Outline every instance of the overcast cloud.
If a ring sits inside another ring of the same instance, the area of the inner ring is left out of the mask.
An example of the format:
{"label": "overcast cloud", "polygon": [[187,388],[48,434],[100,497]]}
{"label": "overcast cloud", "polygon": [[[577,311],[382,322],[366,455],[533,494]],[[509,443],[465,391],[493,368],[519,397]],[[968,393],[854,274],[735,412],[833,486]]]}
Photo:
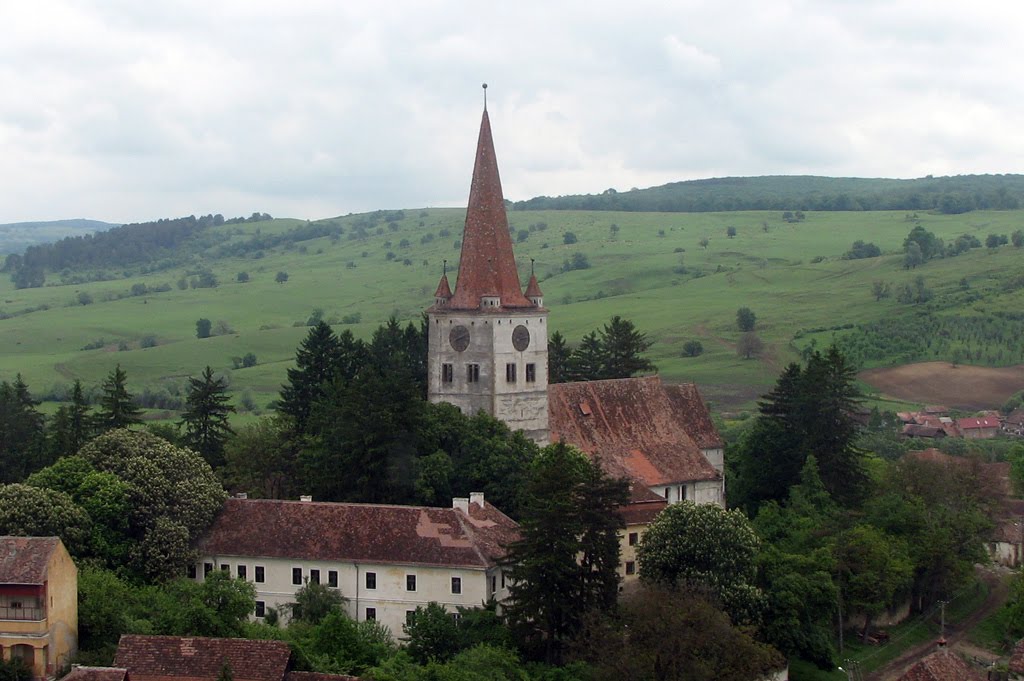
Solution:
{"label": "overcast cloud", "polygon": [[1023,3],[1018,1],[878,0],[723,0],[668,2],[436,2],[320,0],[11,0],[0,4],[0,222],[85,217],[116,222],[219,212],[229,216],[258,212],[312,219],[374,209],[464,205],[466,200],[485,80],[505,194],[510,199],[650,186],[678,180],[730,175],[801,174],[874,177],[1021,172],[1024,155]]}

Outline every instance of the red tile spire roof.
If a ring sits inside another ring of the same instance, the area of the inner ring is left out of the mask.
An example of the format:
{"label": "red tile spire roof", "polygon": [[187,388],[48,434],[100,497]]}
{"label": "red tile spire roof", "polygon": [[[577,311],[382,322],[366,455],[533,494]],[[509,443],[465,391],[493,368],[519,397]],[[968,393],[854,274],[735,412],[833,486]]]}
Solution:
{"label": "red tile spire roof", "polygon": [[434,295],[435,298],[439,298],[450,299],[452,295],[448,279],[446,274],[443,274],[440,280]]}
{"label": "red tile spire roof", "polygon": [[525,294],[529,298],[543,297],[539,284],[535,275],[531,274]]}
{"label": "red tile spire roof", "polygon": [[470,310],[481,310],[481,297],[492,296],[499,298],[499,308],[532,308],[536,307],[522,292],[512,246],[488,114],[485,107],[482,118],[464,231],[456,290],[448,306],[453,309]]}

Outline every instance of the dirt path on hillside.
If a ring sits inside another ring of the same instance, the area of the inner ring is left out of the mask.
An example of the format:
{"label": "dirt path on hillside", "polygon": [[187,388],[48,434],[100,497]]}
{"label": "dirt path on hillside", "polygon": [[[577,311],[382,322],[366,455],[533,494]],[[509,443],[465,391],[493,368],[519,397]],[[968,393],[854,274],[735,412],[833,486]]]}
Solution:
{"label": "dirt path on hillside", "polygon": [[[988,664],[1000,658],[996,654],[973,645],[966,640],[967,632],[1003,605],[1008,597],[1008,585],[1009,573],[992,568],[978,568],[979,577],[990,586],[990,592],[981,606],[960,622],[946,625],[945,636],[949,648],[976,660]],[[936,650],[936,640],[929,640],[906,651],[897,658],[864,677],[866,681],[895,681],[919,660]]]}

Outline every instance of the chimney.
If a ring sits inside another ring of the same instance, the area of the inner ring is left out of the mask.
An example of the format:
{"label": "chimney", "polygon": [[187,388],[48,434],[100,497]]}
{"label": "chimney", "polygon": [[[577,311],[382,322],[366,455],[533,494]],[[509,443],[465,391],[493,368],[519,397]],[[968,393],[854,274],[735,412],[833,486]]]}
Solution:
{"label": "chimney", "polygon": [[475,504],[483,508],[484,506],[484,492],[471,492],[470,497],[470,503]]}
{"label": "chimney", "polygon": [[311,495],[301,495],[299,500],[301,501],[299,502],[312,502],[313,499]]}
{"label": "chimney", "polygon": [[464,514],[469,515],[469,498],[457,498],[453,498],[452,505],[453,509],[461,510]]}

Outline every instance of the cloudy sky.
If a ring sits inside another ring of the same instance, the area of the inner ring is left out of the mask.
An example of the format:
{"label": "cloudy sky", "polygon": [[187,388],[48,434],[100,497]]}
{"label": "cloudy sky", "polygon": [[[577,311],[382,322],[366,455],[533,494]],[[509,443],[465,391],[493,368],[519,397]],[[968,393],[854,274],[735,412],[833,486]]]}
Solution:
{"label": "cloudy sky", "polygon": [[714,176],[784,174],[905,177],[968,173],[1024,172],[1023,4],[1017,0],[740,0],[507,2],[303,0],[0,0],[0,222],[85,217],[117,222],[219,212],[229,216],[260,212],[311,219],[374,209],[465,204],[481,107],[481,82],[488,82],[489,110],[507,199],[620,189]]}

